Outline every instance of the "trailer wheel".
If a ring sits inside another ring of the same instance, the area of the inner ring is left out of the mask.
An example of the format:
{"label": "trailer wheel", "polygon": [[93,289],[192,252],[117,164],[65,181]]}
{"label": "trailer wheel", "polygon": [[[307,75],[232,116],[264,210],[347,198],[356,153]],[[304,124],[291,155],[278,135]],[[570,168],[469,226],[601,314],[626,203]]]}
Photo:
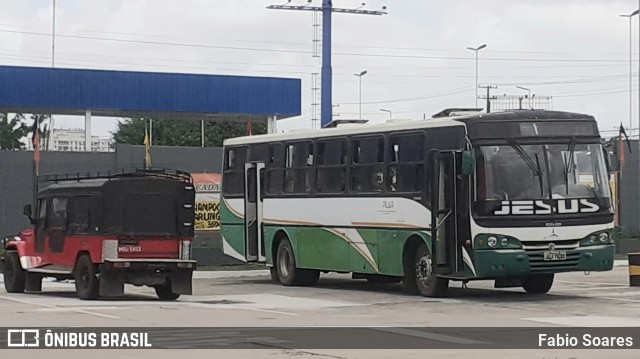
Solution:
{"label": "trailer wheel", "polygon": [[4,262],[3,269],[4,282],[5,288],[8,293],[20,293],[24,292],[26,284],[26,277],[25,272],[21,266],[18,253],[12,250],[13,251],[7,251]]}
{"label": "trailer wheel", "polygon": [[97,266],[93,263],[88,255],[84,254],[79,257],[76,263],[74,272],[76,293],[81,300],[91,300],[99,298],[99,280],[97,277]]}
{"label": "trailer wheel", "polygon": [[278,276],[280,283],[286,286],[312,286],[316,284],[319,278],[319,271],[313,270],[301,269],[297,268],[293,250],[288,239],[283,239],[278,246],[276,265]]}
{"label": "trailer wheel", "polygon": [[538,274],[527,276],[522,278],[521,282],[523,287],[527,293],[532,294],[546,294],[551,288],[553,284],[554,278],[554,274]]}
{"label": "trailer wheel", "polygon": [[410,277],[416,281],[413,287],[417,290],[417,294],[427,297],[441,297],[445,295],[449,284],[449,280],[437,277],[432,270],[432,257],[425,244],[424,243],[418,246],[412,268],[413,266],[414,275]]}
{"label": "trailer wheel", "polygon": [[172,301],[178,299],[180,296],[180,294],[174,293],[172,292],[171,285],[169,284],[163,284],[165,285],[156,286],[154,287],[156,294],[160,300],[167,301]]}

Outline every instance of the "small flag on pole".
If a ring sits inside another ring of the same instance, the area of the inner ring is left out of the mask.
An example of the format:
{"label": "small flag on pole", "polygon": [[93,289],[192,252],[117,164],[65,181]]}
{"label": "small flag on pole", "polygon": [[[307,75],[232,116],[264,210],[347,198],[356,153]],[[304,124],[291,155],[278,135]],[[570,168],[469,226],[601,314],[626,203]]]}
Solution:
{"label": "small flag on pole", "polygon": [[624,136],[627,143],[628,148],[630,153],[632,153],[632,150],[631,145],[629,141],[629,139],[624,128],[621,122],[620,129],[620,134]]}
{"label": "small flag on pole", "polygon": [[620,167],[623,167],[625,164],[625,153],[624,146],[622,142],[622,136],[624,136],[626,142],[629,150],[629,153],[632,153],[631,145],[630,144],[629,139],[623,126],[621,122],[619,130],[619,147],[618,145]]}
{"label": "small flag on pole", "polygon": [[145,128],[144,146],[145,144],[145,166],[146,168],[150,168],[152,166],[152,162],[150,148],[151,147],[150,142],[149,134]]}
{"label": "small flag on pole", "polygon": [[32,135],[32,143],[34,150],[34,171],[36,176],[40,175],[39,174],[40,151],[40,133],[38,119],[34,117],[34,123],[32,129],[33,134]]}

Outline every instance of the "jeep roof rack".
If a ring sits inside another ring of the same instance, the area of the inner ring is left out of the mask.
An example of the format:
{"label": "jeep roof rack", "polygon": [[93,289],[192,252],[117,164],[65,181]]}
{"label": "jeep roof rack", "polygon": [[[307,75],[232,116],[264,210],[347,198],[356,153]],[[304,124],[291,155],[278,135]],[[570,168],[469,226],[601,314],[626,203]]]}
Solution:
{"label": "jeep roof rack", "polygon": [[107,180],[126,177],[154,177],[174,179],[189,183],[194,183],[190,173],[173,169],[157,167],[152,167],[150,168],[126,168],[110,171],[98,171],[78,172],[58,174],[52,174],[42,175],[37,177],[37,183],[48,182],[60,182],[77,181],[97,179],[107,179]]}

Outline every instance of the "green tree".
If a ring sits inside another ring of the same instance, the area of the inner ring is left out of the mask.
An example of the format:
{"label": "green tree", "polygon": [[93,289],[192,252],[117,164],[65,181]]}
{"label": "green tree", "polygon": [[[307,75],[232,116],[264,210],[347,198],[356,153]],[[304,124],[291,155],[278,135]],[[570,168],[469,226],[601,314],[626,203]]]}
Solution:
{"label": "green tree", "polygon": [[[153,134],[152,132],[153,145],[160,146],[184,146],[199,147],[201,144],[201,125],[200,121],[167,120],[153,120]],[[246,123],[242,122],[224,121],[207,121],[205,124],[205,147],[220,147],[225,139],[242,136],[246,136]],[[113,133],[115,143],[120,143],[136,145],[143,145],[145,133],[145,121],[148,125],[148,121],[144,119],[126,119],[118,124],[117,130]],[[266,124],[262,123],[253,123],[252,127],[252,131],[254,135],[266,133]]]}
{"label": "green tree", "polygon": [[22,115],[18,114],[14,116],[10,121],[6,114],[0,114],[0,149],[5,150],[15,150],[24,149],[24,144],[20,140],[25,137],[26,137],[29,131],[28,127],[22,120],[24,119]]}

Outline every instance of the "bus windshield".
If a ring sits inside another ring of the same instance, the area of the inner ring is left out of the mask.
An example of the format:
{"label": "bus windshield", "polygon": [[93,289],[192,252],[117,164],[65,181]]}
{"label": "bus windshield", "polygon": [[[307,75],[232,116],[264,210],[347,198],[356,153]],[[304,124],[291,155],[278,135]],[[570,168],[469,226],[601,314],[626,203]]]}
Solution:
{"label": "bus windshield", "polygon": [[498,145],[480,146],[476,148],[477,158],[477,180],[476,201],[542,200],[550,199],[595,199],[600,203],[611,201],[602,201],[610,198],[610,190],[608,186],[607,172],[601,144],[579,144],[572,141],[570,144],[520,144],[511,140],[509,145]]}

